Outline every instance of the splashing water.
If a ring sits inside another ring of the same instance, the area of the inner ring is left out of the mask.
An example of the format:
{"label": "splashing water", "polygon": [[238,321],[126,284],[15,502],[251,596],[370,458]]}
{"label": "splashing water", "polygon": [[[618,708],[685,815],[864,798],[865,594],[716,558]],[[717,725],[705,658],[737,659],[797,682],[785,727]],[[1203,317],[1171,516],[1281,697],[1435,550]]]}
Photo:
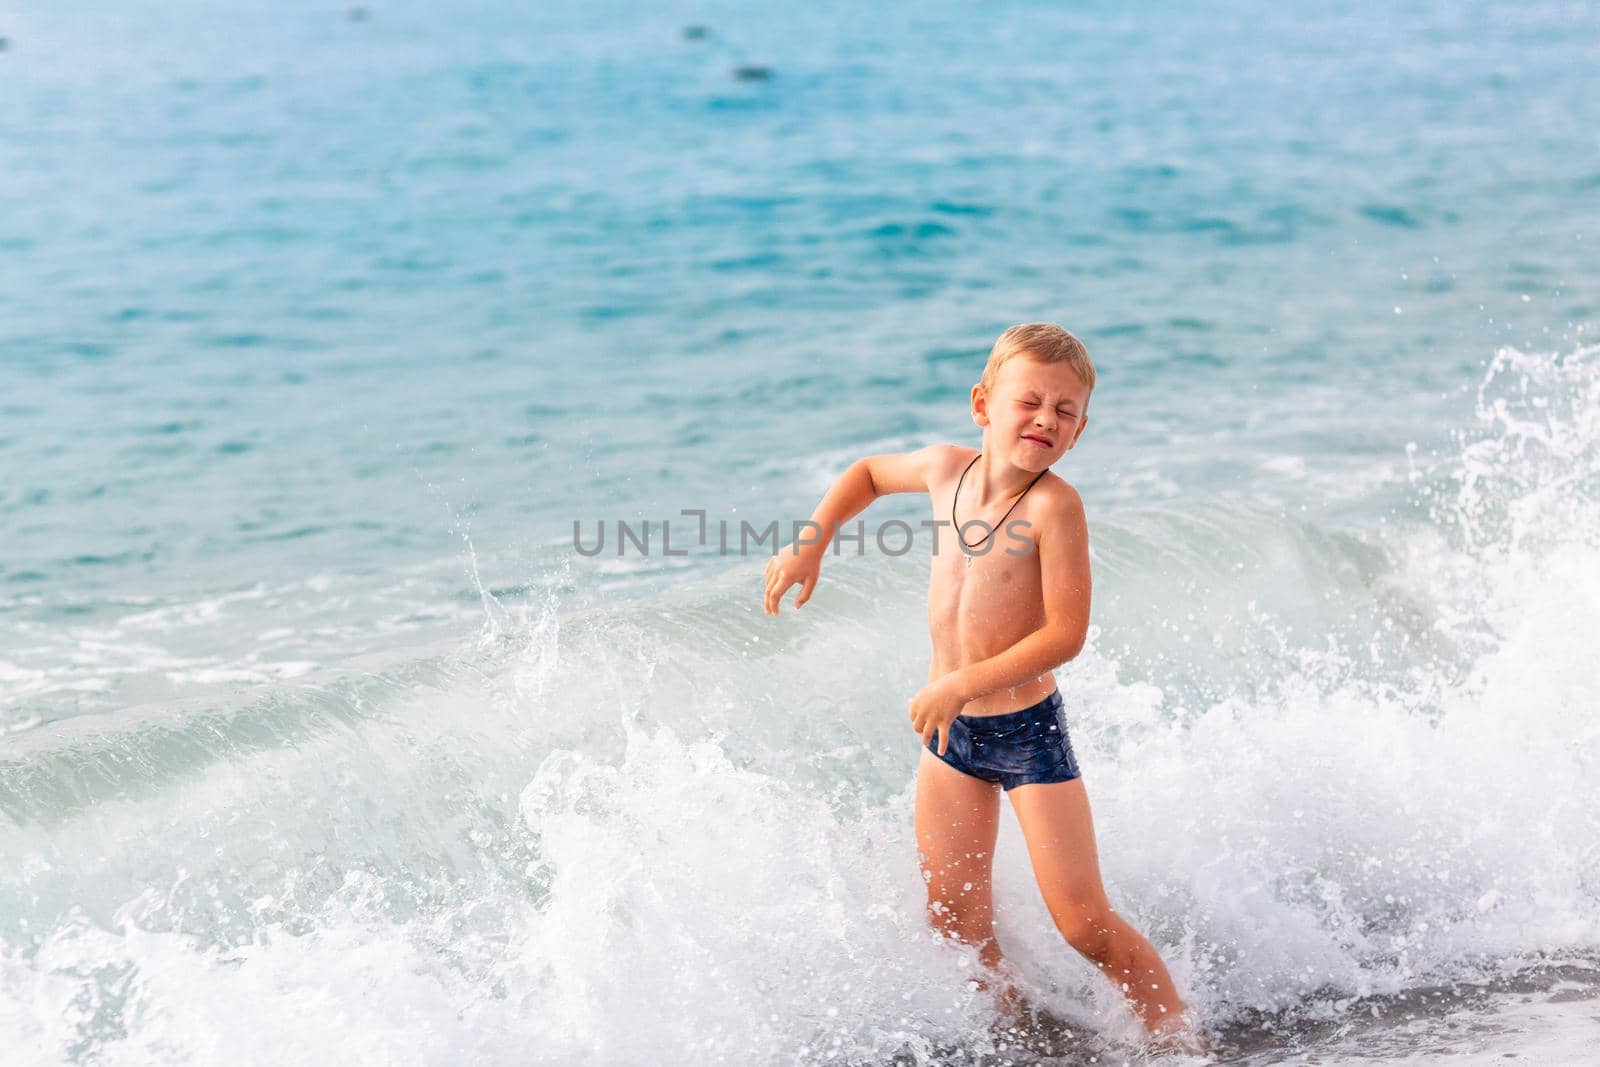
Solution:
{"label": "splashing water", "polygon": [[[281,687],[244,705],[172,707],[28,732],[0,758],[0,808],[11,867],[1,881],[0,1025],[35,1062],[281,1062],[328,1055],[423,1062],[651,1063],[671,1055],[713,1062],[918,1062],[1001,1053],[983,999],[964,982],[977,960],[924,925],[910,814],[915,748],[897,714],[921,664],[919,571],[910,563],[844,560],[830,574],[832,596],[778,628],[752,629],[749,584],[736,572],[636,603],[563,616],[553,599],[514,604],[473,643]],[[1595,567],[1597,349],[1557,356],[1501,351],[1481,382],[1477,425],[1452,456],[1410,457],[1411,511],[1256,557],[1244,571],[1202,553],[1215,573],[1169,589],[1163,617],[1184,615],[1187,600],[1294,580],[1302,613],[1236,610],[1224,628],[1232,645],[1193,654],[1225,665],[1196,682],[1179,648],[1134,666],[1108,651],[1148,621],[1117,586],[1160,562],[1139,552],[1162,537],[1161,517],[1110,515],[1100,551],[1108,603],[1088,651],[1060,672],[1114,902],[1164,950],[1179,981],[1220,1032],[1311,1041],[1319,1026],[1348,1026],[1421,991],[1503,980],[1542,960],[1593,961],[1600,938],[1600,748],[1587,637],[1600,623],[1600,568]],[[1115,993],[1055,935],[1034,887],[1017,827],[1007,816],[996,858],[997,935],[1032,993],[1094,1049],[1132,1034]],[[1350,642],[1335,623],[1355,612],[1375,624]],[[1253,531],[1259,545],[1298,534],[1269,522]],[[1262,517],[1217,511],[1211,522],[1263,522]]]}

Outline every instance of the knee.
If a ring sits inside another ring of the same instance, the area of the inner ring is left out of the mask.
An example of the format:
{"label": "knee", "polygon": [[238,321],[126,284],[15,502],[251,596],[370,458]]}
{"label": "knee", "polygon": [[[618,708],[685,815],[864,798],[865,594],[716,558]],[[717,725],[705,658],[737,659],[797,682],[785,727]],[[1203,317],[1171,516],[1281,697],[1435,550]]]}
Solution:
{"label": "knee", "polygon": [[967,925],[984,910],[979,901],[970,899],[971,894],[957,888],[938,890],[930,888],[927,907],[928,914],[937,925],[953,928]]}
{"label": "knee", "polygon": [[986,895],[970,883],[952,885],[930,885],[927,910],[930,921],[936,928],[971,944],[979,944],[992,937],[992,922],[991,905]]}
{"label": "knee", "polygon": [[992,969],[997,965],[1001,955],[992,924],[987,916],[941,908],[936,911],[934,905],[930,904],[929,915],[932,927],[948,940],[976,949],[981,962]]}
{"label": "knee", "polygon": [[1101,960],[1105,955],[1117,918],[1109,906],[1090,901],[1073,901],[1054,906],[1052,912],[1056,926],[1066,941],[1077,951],[1092,960]]}

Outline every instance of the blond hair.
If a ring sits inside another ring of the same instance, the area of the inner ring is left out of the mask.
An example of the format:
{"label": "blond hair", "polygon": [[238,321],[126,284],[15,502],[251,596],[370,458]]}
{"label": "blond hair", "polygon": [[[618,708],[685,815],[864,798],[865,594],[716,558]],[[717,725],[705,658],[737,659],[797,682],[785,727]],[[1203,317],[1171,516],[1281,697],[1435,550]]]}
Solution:
{"label": "blond hair", "polygon": [[1011,358],[1022,355],[1047,364],[1066,363],[1092,392],[1096,378],[1095,370],[1085,346],[1077,337],[1056,324],[1039,322],[1013,326],[1002,333],[992,349],[979,383],[986,391],[991,390],[1000,367]]}

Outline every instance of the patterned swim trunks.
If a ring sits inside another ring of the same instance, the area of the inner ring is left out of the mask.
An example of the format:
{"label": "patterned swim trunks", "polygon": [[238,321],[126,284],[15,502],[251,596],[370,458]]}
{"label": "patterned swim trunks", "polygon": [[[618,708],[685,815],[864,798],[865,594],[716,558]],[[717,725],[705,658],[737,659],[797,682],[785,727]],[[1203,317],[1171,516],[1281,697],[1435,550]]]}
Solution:
{"label": "patterned swim trunks", "polygon": [[1081,774],[1074,755],[1063,716],[1061,695],[1058,689],[1036,704],[1016,712],[981,716],[959,715],[950,727],[947,751],[939,757],[937,731],[927,745],[928,750],[961,773],[999,784],[1007,791],[1019,785],[1071,781]]}

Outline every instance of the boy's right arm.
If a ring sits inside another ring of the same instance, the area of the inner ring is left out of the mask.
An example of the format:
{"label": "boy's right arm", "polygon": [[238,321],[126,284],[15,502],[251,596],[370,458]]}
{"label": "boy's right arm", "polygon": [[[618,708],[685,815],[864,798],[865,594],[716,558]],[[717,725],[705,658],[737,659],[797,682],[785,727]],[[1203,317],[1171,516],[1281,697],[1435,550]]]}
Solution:
{"label": "boy's right arm", "polygon": [[764,612],[778,615],[779,603],[789,588],[797,584],[802,586],[794,604],[797,609],[809,600],[818,578],[823,553],[839,527],[868,507],[877,498],[891,493],[927,492],[934,472],[947,460],[953,446],[943,445],[924,448],[914,452],[868,456],[852,464],[827,492],[810,519],[819,530],[815,543],[794,543],[770,559],[765,572]]}

